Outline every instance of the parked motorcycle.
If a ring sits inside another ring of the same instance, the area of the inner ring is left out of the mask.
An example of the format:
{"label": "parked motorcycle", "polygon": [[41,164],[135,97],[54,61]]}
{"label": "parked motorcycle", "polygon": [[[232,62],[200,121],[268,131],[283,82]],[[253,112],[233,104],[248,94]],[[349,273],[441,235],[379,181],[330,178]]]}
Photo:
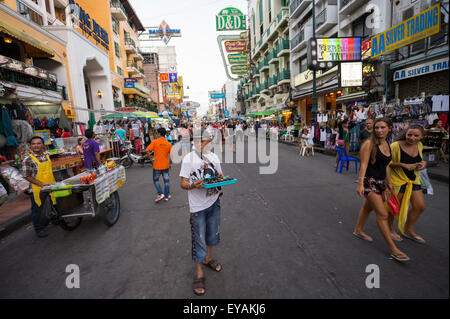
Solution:
{"label": "parked motorcycle", "polygon": [[153,158],[150,154],[150,158],[147,154],[149,152],[145,150],[140,153],[142,154],[137,154],[134,152],[134,148],[132,147],[131,143],[128,142],[126,146],[126,154],[120,158],[120,164],[124,166],[125,168],[129,168],[134,164],[140,164],[142,167],[147,164],[153,164]]}

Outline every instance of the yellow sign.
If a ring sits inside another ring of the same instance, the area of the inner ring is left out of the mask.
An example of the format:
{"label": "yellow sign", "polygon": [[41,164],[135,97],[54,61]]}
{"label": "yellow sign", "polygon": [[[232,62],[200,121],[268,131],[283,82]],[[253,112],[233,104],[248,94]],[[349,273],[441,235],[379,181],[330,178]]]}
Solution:
{"label": "yellow sign", "polygon": [[440,32],[440,5],[439,3],[426,10],[379,34],[375,36],[371,39],[371,45],[372,53],[371,58],[374,58],[395,50]]}

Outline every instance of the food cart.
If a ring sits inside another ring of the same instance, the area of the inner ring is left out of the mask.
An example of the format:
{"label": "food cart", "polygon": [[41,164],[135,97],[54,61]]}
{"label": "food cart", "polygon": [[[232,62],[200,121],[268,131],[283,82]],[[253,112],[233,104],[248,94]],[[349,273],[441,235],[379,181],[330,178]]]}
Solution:
{"label": "food cart", "polygon": [[[101,216],[104,223],[108,226],[113,226],[119,218],[120,212],[120,201],[118,189],[123,186],[126,181],[126,175],[124,166],[118,166],[108,163],[109,170],[105,166],[94,172],[87,171],[64,180],[60,183],[44,187],[41,192],[45,198],[43,211],[46,213],[41,214],[41,224],[46,225],[51,221],[66,230],[71,231],[80,225],[82,218],[88,216],[92,217]],[[58,212],[51,203],[49,194],[53,194],[57,199],[60,212]]]}

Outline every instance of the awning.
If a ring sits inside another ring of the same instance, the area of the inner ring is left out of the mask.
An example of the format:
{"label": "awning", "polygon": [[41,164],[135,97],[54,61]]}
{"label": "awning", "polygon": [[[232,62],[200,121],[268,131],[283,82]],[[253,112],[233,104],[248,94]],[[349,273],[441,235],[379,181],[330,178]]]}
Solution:
{"label": "awning", "polygon": [[[329,81],[328,80],[326,84],[322,86],[318,86],[316,92],[319,96],[320,93],[322,95],[328,93],[333,92],[339,89],[338,82],[337,78]],[[299,91],[293,91],[292,98],[294,100],[298,99],[302,99],[312,97],[313,93],[312,87]]]}
{"label": "awning", "polygon": [[7,34],[16,39],[25,43],[27,48],[27,52],[31,57],[40,58],[44,58],[53,57],[54,53],[53,49],[49,46],[35,39],[24,32],[0,20],[0,31]]}
{"label": "awning", "polygon": [[264,116],[271,115],[276,111],[274,110],[268,110],[264,111],[258,112],[247,114],[247,116]]}
{"label": "awning", "polygon": [[366,99],[368,95],[366,92],[358,92],[360,93],[356,93],[348,95],[341,96],[336,99],[336,103],[348,103],[358,101],[362,101]]}
{"label": "awning", "polygon": [[123,88],[122,92],[124,93],[122,94],[133,95],[138,95],[144,98],[148,98],[151,96],[147,94],[146,94],[135,88]]}

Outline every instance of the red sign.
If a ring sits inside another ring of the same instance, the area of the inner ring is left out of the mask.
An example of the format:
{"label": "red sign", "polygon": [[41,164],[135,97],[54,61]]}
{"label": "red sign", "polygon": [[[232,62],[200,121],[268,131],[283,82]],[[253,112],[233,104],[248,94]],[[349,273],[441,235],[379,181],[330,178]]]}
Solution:
{"label": "red sign", "polygon": [[163,83],[168,83],[169,81],[169,74],[167,73],[161,73],[160,76],[160,82]]}
{"label": "red sign", "polygon": [[247,41],[245,40],[233,40],[231,41],[225,41],[225,47],[227,52],[243,52],[248,50],[247,45]]}

